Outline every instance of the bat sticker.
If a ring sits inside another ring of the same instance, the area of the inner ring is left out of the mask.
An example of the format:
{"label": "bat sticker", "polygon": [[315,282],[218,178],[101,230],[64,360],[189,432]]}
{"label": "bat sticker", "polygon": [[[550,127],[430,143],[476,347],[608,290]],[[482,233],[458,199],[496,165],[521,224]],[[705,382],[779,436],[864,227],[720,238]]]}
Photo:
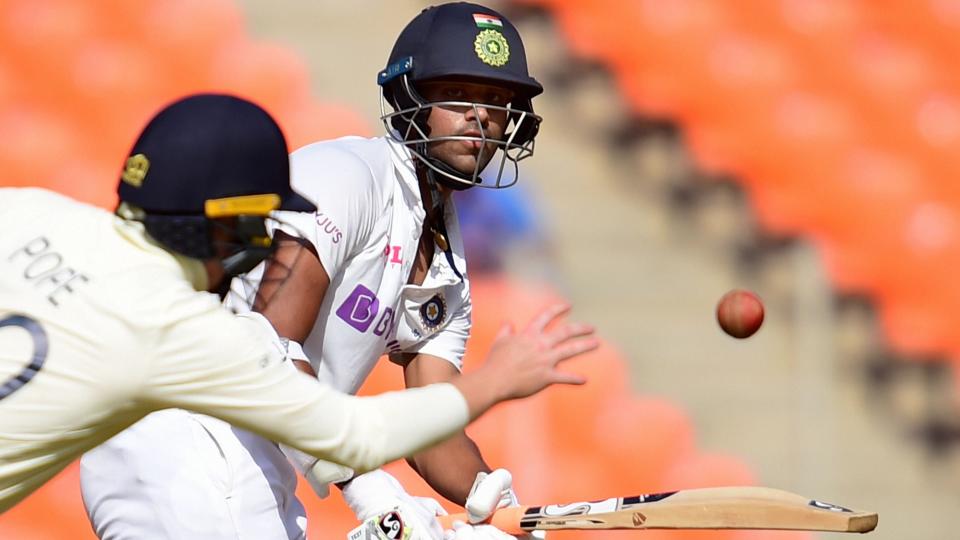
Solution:
{"label": "bat sticker", "polygon": [[565,516],[586,515],[613,512],[619,509],[619,498],[612,498],[599,501],[571,503],[559,505],[549,505],[542,507],[540,515],[547,517]]}
{"label": "bat sticker", "polygon": [[633,496],[623,498],[623,502],[624,506],[642,503],[647,503],[656,502],[667,498],[675,494],[676,490],[672,492],[666,492]]}
{"label": "bat sticker", "polygon": [[841,512],[852,513],[853,511],[849,509],[836,505],[829,503],[823,502],[816,500],[810,500],[809,505],[820,509],[836,512]]}

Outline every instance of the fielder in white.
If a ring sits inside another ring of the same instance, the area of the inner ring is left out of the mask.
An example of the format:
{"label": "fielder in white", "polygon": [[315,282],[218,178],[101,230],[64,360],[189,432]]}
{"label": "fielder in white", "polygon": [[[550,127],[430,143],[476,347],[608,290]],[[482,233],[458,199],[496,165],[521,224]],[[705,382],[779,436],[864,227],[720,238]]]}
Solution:
{"label": "fielder in white", "polygon": [[[256,307],[288,342],[290,354],[310,363],[305,369],[344,392],[355,393],[383,354],[402,366],[408,388],[451,380],[459,374],[470,329],[470,287],[452,192],[477,186],[505,188],[504,167],[510,165],[515,180],[517,161],[530,155],[541,118],[533,114],[531,99],[543,89],[528,75],[522,42],[515,28],[498,13],[482,6],[460,3],[425,9],[402,32],[378,81],[393,112],[383,116],[389,135],[372,139],[352,137],[309,145],[291,154],[292,184],[319,207],[316,214],[284,212],[275,238],[291,239],[271,263],[252,274],[260,284]],[[84,499],[96,532],[104,539],[137,538],[304,538],[305,512],[294,496],[295,475],[286,458],[290,456],[320,496],[326,496],[329,482],[340,482],[345,498],[360,520],[370,519],[371,532],[392,512],[399,512],[400,530],[415,539],[444,537],[435,516],[442,511],[436,501],[410,497],[388,473],[378,471],[354,477],[356,472],[287,450],[287,457],[274,443],[215,419],[179,410],[152,415],[83,458],[82,475]],[[475,524],[504,504],[516,504],[508,471],[491,472],[474,443],[462,432],[444,444],[415,456],[409,463],[443,496],[467,507]],[[523,333],[548,342],[567,342],[585,352],[592,347],[592,327],[568,323],[546,333],[546,324],[567,312],[568,306],[552,306],[534,320]],[[460,538],[497,538],[507,536],[490,526],[462,524],[455,531]],[[227,499],[236,511],[227,519],[210,519]],[[233,289],[242,299],[253,296],[253,291],[236,282]],[[489,163],[492,174],[479,177]],[[300,256],[305,248],[315,257]]]}
{"label": "fielder in white", "polygon": [[[520,339],[504,344],[506,351],[484,367],[480,378],[470,373],[450,384],[362,399],[343,394],[296,371],[271,325],[258,313],[238,317],[223,308],[215,295],[199,291],[222,290],[221,283],[263,261],[273,251],[265,220],[276,209],[311,211],[314,206],[290,189],[286,143],[276,123],[257,105],[228,95],[199,95],[179,101],[161,111],[142,132],[123,170],[117,215],[41,189],[0,189],[0,336],[0,513],[10,508],[77,457],[154,410],[181,407],[212,415],[314,455],[360,470],[368,470],[450,436],[497,400],[521,396],[566,379],[552,368],[566,353],[550,346],[528,355]],[[506,379],[518,368],[524,371],[524,384],[497,385],[497,376]],[[163,529],[139,537],[165,537]]]}

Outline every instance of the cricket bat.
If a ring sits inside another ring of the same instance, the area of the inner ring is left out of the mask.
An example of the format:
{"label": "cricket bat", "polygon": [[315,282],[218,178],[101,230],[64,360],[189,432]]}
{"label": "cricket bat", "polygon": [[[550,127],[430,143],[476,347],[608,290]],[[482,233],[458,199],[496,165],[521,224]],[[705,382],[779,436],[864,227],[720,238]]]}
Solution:
{"label": "cricket bat", "polygon": [[[877,513],[857,511],[811,499],[785,491],[762,487],[721,487],[688,490],[565,504],[507,507],[496,511],[488,522],[505,532],[514,535],[536,530],[593,529],[775,529],[865,533],[874,530],[878,521]],[[467,522],[466,514],[439,516],[442,527],[450,530],[454,521]]]}

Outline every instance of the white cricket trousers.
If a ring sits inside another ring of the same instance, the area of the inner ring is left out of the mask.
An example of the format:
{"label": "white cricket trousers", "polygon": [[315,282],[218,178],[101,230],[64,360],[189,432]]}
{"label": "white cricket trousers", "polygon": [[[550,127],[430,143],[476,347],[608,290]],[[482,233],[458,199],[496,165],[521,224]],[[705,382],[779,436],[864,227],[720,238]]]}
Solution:
{"label": "white cricket trousers", "polygon": [[102,540],[299,540],[306,539],[306,517],[304,508],[293,495],[297,481],[294,471],[285,460],[279,461],[275,456],[282,456],[274,444],[217,419],[176,409],[154,412],[104,444],[84,455],[81,461],[81,485],[84,504],[96,534]]}

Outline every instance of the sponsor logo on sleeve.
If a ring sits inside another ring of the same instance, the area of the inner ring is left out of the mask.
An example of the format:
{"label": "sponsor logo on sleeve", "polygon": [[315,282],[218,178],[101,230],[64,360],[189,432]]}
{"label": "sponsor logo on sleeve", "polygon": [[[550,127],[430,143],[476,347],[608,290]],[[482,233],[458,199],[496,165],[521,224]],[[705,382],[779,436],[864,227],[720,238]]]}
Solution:
{"label": "sponsor logo on sleeve", "polygon": [[332,221],[331,217],[325,214],[318,209],[316,216],[317,229],[322,231],[331,238],[331,242],[335,244],[339,243],[342,239],[343,234],[340,228]]}

